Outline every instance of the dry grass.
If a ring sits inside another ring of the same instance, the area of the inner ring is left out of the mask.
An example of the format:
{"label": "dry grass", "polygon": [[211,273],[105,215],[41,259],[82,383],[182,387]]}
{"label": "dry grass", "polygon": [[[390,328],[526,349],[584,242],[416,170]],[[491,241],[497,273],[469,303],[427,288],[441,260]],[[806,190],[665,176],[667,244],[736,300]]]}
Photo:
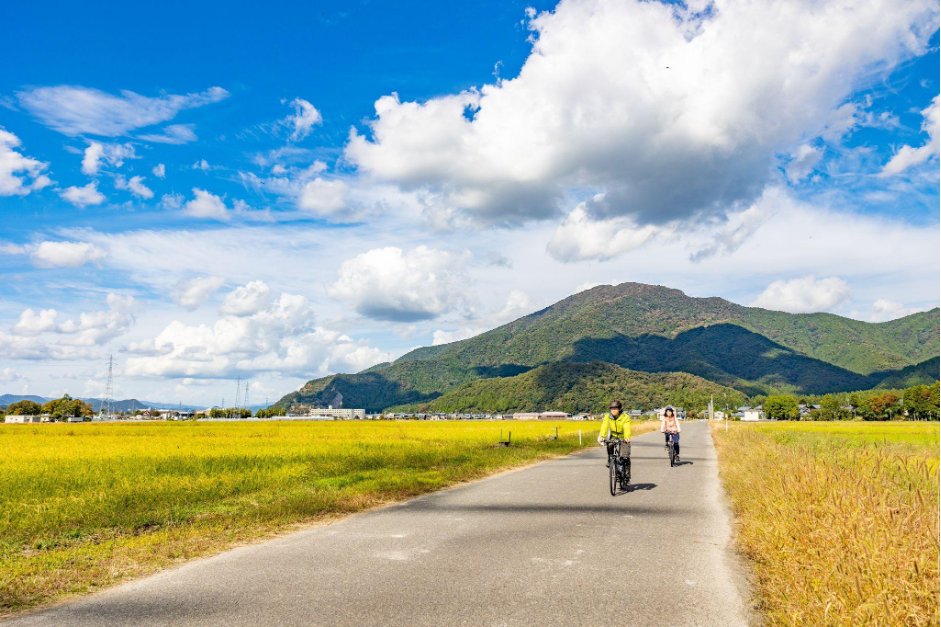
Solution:
{"label": "dry grass", "polygon": [[737,516],[737,542],[753,563],[764,613],[771,625],[939,625],[939,517],[938,424],[872,425],[853,423],[787,423],[752,425],[732,423],[728,433],[717,427],[713,432],[719,455],[721,475]]}
{"label": "dry grass", "polygon": [[[578,450],[578,429],[584,432],[584,447],[594,445],[599,423],[389,422],[311,422],[0,425],[0,559],[0,616],[100,588],[186,560],[215,553],[231,546],[391,502]],[[494,447],[501,430],[513,430],[513,447]],[[633,427],[638,434],[657,426],[642,422]],[[547,437],[558,426],[559,440]]]}

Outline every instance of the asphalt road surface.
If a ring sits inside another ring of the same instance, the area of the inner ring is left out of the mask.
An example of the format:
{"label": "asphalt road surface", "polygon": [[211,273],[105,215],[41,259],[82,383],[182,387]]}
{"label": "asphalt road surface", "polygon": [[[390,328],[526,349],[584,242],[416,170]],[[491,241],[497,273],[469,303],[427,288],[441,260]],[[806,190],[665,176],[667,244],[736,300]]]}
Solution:
{"label": "asphalt road surface", "polygon": [[730,549],[730,517],[722,499],[714,448],[706,423],[685,423],[682,435],[682,465],[670,469],[660,433],[642,435],[633,441],[632,490],[612,498],[602,448],[521,469],[257,545],[239,548],[4,624],[59,627],[111,625],[152,626],[355,626],[425,625],[429,626],[630,625],[634,626],[743,625],[752,621],[742,567]]}

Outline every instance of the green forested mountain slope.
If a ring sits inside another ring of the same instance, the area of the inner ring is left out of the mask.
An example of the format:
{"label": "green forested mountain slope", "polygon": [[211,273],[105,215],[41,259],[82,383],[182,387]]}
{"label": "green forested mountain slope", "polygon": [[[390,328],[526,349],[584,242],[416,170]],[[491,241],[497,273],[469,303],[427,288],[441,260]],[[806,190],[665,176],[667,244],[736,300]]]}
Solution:
{"label": "green forested mountain slope", "polygon": [[902,389],[918,385],[929,385],[934,382],[939,380],[939,370],[941,370],[941,361],[938,357],[934,357],[918,364],[904,368],[891,374],[878,383],[877,387],[881,389]]}
{"label": "green forested mountain slope", "polygon": [[429,401],[464,383],[480,379],[516,375],[541,365],[562,361],[584,363],[601,361],[644,372],[685,372],[753,394],[775,390],[815,393],[872,388],[897,371],[939,355],[938,309],[879,324],[857,321],[830,314],[791,314],[741,306],[718,298],[693,298],[671,288],[632,283],[598,287],[571,296],[547,308],[470,339],[446,345],[416,349],[387,366],[376,366],[360,374],[332,376],[312,381],[279,401],[279,405],[334,405],[339,391],[344,406],[379,410],[393,405]]}
{"label": "green forested mountain slope", "polygon": [[465,384],[428,403],[414,404],[393,409],[429,412],[486,412],[499,413],[521,411],[565,411],[571,413],[604,411],[611,399],[621,399],[627,409],[651,409],[668,404],[683,407],[701,407],[709,402],[710,396],[715,396],[717,407],[738,407],[744,400],[742,393],[695,376],[683,373],[648,373],[632,371],[610,364],[599,362],[588,364],[565,362],[554,362],[512,377],[482,379]]}

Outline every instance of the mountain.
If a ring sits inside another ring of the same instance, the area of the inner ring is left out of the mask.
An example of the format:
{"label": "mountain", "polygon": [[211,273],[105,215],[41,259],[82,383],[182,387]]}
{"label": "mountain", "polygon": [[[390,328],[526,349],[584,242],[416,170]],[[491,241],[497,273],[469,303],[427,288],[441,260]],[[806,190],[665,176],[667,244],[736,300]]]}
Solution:
{"label": "mountain", "polygon": [[597,362],[586,364],[566,362],[554,362],[515,376],[483,379],[464,384],[427,403],[390,408],[394,411],[445,412],[487,412],[494,413],[559,410],[571,413],[604,411],[611,399],[624,399],[626,408],[646,410],[667,405],[683,407],[701,407],[707,405],[711,396],[715,398],[717,407],[739,407],[746,399],[741,392],[686,373],[648,373],[632,371],[612,364]]}
{"label": "mountain", "polygon": [[[125,399],[123,400],[113,400],[113,407],[114,411],[131,412],[141,409],[146,409],[150,408],[159,409],[177,409],[181,407],[178,403],[157,403],[145,401],[140,401],[136,399]],[[48,402],[55,399],[32,395],[22,395],[4,394],[0,396],[0,408],[4,408],[10,404],[22,400],[29,400],[41,404]],[[99,412],[104,399],[94,398],[85,398],[83,397],[79,399],[90,404],[94,412]],[[186,405],[182,405],[182,409],[201,409],[201,407]]]}
{"label": "mountain", "polygon": [[358,374],[339,374],[307,382],[301,389],[282,398],[276,405],[361,407],[373,412],[395,405],[429,402],[461,385],[481,379],[516,376],[537,367],[557,362],[588,363],[599,361],[642,372],[685,372],[751,395],[776,391],[821,393],[872,388],[906,368],[939,356],[939,309],[918,313],[885,323],[867,323],[830,314],[791,314],[738,305],[720,298],[693,298],[676,289],[632,283],[599,287],[578,293],[546,308],[475,337],[450,344],[416,349],[389,364],[380,364]]}
{"label": "mountain", "polygon": [[29,400],[36,403],[43,404],[53,399],[34,395],[31,395],[1,394],[0,397],[0,408],[4,408],[9,405],[23,400]]}
{"label": "mountain", "polygon": [[[133,412],[138,410],[151,409],[176,409],[191,410],[202,409],[202,407],[187,405],[181,405],[177,403],[157,403],[146,401],[141,401],[133,399],[113,400],[113,411],[126,412]],[[91,406],[94,412],[100,411],[102,405],[105,401],[99,398],[81,398],[81,400],[88,402]]]}

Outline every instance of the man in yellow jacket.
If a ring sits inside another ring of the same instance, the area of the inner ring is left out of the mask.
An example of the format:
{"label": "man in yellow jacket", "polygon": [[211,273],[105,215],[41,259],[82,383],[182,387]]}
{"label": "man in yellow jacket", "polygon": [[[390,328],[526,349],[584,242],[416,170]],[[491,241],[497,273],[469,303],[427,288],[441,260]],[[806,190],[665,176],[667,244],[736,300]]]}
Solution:
{"label": "man in yellow jacket", "polygon": [[[623,413],[621,401],[615,400],[610,403],[608,413],[604,415],[599,433],[598,439],[599,443],[603,443],[610,433],[611,438],[618,438],[624,440],[628,443],[626,449],[622,445],[622,457],[630,455],[630,448],[629,444],[631,437],[631,430],[630,417]],[[612,455],[613,444],[607,444],[608,459]]]}

